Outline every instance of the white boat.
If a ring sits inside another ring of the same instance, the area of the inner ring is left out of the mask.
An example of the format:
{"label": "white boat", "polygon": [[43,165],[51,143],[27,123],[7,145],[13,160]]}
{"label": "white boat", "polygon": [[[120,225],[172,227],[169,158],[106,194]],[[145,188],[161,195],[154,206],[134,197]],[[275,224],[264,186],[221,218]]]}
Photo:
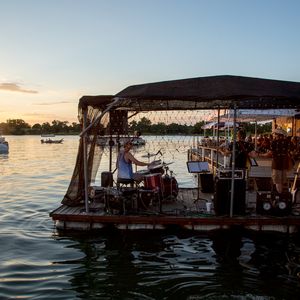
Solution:
{"label": "white boat", "polygon": [[61,144],[63,142],[63,138],[58,140],[54,140],[49,138],[47,139],[41,139],[41,143],[44,144],[42,143],[51,144]]}
{"label": "white boat", "polygon": [[0,154],[7,154],[9,151],[9,145],[8,143],[3,136],[0,136]]}
{"label": "white boat", "polygon": [[55,137],[55,134],[41,134],[41,137]]}
{"label": "white boat", "polygon": [[107,136],[98,136],[97,140],[97,144],[100,146],[108,146],[110,145],[110,141],[113,141],[113,146],[117,145],[118,143],[122,146],[126,141],[130,140],[134,146],[141,146],[146,144],[146,143],[145,139],[142,138],[137,136],[131,136],[119,137],[111,136],[113,137]]}

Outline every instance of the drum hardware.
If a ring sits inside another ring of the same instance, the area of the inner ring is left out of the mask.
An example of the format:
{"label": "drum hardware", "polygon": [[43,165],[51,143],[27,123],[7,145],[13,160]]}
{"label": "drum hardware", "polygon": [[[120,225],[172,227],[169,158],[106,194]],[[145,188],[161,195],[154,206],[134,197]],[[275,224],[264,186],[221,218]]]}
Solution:
{"label": "drum hardware", "polygon": [[168,173],[168,168],[167,166],[166,175],[162,177],[163,181],[163,188],[164,186],[163,192],[163,196],[164,200],[168,199],[173,200],[177,198],[179,189],[178,188],[178,183],[175,177],[174,176],[174,172],[172,171],[170,171],[170,176]]}
{"label": "drum hardware", "polygon": [[153,153],[147,153],[147,154],[140,156],[143,158],[148,158],[148,159],[157,155]]}

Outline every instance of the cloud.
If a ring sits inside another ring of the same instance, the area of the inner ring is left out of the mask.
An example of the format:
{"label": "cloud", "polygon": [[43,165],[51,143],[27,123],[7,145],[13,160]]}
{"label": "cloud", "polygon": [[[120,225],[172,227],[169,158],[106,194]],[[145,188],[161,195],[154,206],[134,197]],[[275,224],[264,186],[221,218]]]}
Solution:
{"label": "cloud", "polygon": [[15,83],[0,83],[0,90],[12,91],[13,92],[29,93],[34,94],[38,93],[38,91],[26,89],[22,88],[19,84]]}
{"label": "cloud", "polygon": [[63,104],[76,103],[73,101],[57,101],[55,102],[47,102],[39,103],[35,103],[35,105],[46,105],[44,106],[51,105]]}

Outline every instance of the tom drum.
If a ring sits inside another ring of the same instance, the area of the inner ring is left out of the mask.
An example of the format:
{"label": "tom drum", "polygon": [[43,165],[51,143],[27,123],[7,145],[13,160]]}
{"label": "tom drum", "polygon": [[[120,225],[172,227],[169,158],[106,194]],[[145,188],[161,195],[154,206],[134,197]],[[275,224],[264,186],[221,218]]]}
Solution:
{"label": "tom drum", "polygon": [[155,173],[153,174],[149,174],[144,176],[144,185],[146,189],[159,189],[161,190],[163,185],[162,184],[162,177],[161,173]]}

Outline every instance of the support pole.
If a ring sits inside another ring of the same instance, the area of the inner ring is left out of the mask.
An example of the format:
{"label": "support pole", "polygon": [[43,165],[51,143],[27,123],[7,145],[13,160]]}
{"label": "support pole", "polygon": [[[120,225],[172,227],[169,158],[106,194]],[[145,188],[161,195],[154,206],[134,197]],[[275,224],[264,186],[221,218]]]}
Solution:
{"label": "support pole", "polygon": [[[218,108],[217,123],[217,148],[219,148],[220,144],[219,140],[220,140],[219,130],[220,118],[220,108]],[[217,150],[216,155],[216,168],[218,168],[219,162],[219,153]]]}
{"label": "support pole", "polygon": [[235,173],[235,166],[236,148],[236,115],[237,117],[236,110],[236,104],[234,104],[234,110],[233,129],[233,140],[232,159],[232,169],[231,186],[230,205],[230,217],[234,216],[233,215],[233,209],[234,195]]}
{"label": "support pole", "polygon": [[257,119],[255,122],[255,151],[257,151]]}
{"label": "support pole", "polygon": [[87,109],[85,109],[83,119],[83,129],[84,133],[82,137],[83,139],[83,156],[84,174],[84,186],[85,204],[85,208],[87,214],[89,212],[88,197],[88,169],[87,150],[87,132],[85,131],[87,123]]}

